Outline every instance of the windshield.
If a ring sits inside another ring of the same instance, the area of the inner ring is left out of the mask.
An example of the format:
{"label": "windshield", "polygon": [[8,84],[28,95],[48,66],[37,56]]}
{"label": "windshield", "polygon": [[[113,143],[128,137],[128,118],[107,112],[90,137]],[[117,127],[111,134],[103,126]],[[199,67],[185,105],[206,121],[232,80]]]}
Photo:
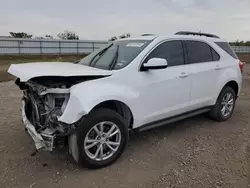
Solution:
{"label": "windshield", "polygon": [[114,70],[120,69],[128,65],[151,41],[152,40],[123,40],[121,41],[116,41],[112,43],[109,44],[103,48],[95,51],[89,55],[84,58],[80,60],[79,64],[85,65],[107,70],[112,69],[116,69]]}

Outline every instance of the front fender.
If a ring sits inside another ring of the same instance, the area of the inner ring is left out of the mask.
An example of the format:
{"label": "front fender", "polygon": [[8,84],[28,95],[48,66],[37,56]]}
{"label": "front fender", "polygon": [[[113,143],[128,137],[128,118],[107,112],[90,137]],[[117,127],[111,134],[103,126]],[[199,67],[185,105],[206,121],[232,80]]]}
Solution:
{"label": "front fender", "polygon": [[94,81],[86,82],[73,86],[70,90],[70,97],[67,105],[62,115],[58,120],[68,124],[72,124],[78,121],[82,117],[87,114],[97,105],[103,102],[111,100],[116,100],[125,103],[130,109],[133,114],[133,101],[138,97],[138,93],[130,88],[123,85],[119,85],[119,83],[106,83]]}

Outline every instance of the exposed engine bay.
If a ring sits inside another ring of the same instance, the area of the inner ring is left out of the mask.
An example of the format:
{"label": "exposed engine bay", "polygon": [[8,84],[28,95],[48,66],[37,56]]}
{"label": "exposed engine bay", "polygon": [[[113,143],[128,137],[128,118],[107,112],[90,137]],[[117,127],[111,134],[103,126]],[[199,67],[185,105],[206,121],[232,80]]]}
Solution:
{"label": "exposed engine bay", "polygon": [[58,88],[48,89],[41,85],[30,82],[28,83],[27,84],[27,88],[24,92],[24,97],[26,104],[27,109],[26,110],[27,116],[28,118],[38,131],[42,131],[46,128],[51,128],[56,129],[61,132],[65,132],[58,123],[57,121],[57,117],[62,115],[62,113],[64,110],[66,106],[67,102],[69,98],[69,89],[63,88]]}
{"label": "exposed engine bay", "polygon": [[[32,79],[26,82],[20,82],[19,78],[16,81],[16,85],[18,85],[23,92],[24,112],[23,116],[25,116],[30,123],[36,129],[31,133],[34,135],[33,139],[37,140],[36,147],[37,149],[44,148],[47,150],[52,151],[56,146],[60,145],[64,145],[68,135],[75,129],[75,125],[71,125],[63,123],[58,121],[58,119],[63,113],[69,100],[70,94],[70,87],[78,83],[88,80],[97,78],[99,77],[63,77],[41,77]],[[37,138],[41,137],[39,142]],[[29,128],[26,126],[27,130]]]}

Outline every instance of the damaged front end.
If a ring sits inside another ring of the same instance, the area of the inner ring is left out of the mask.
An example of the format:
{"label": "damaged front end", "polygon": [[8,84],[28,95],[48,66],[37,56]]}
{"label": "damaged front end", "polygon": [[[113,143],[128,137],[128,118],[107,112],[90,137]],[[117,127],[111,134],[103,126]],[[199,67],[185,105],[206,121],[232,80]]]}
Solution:
{"label": "damaged front end", "polygon": [[64,145],[67,139],[70,147],[71,143],[72,134],[79,119],[86,114],[83,109],[79,109],[78,102],[77,104],[78,99],[74,97],[72,98],[73,94],[72,90],[76,88],[78,84],[87,81],[104,78],[112,75],[112,70],[105,70],[79,64],[75,64],[68,62],[37,62],[33,63],[12,64],[7,71],[9,73],[17,78],[16,83],[23,92],[24,96],[22,100],[22,111],[23,121],[27,130],[35,142],[36,148],[51,151],[58,145]]}
{"label": "damaged front end", "polygon": [[33,139],[37,150],[42,148],[51,152],[55,147],[64,145],[68,135],[75,129],[75,126],[63,123],[58,121],[58,119],[63,113],[69,100],[70,94],[70,88],[72,84],[75,84],[82,80],[67,81],[62,79],[59,81],[54,78],[45,78],[41,77],[41,78],[32,79],[24,83],[17,78],[16,83],[20,88],[23,92],[24,95],[22,101],[22,113],[23,121],[27,130]]}

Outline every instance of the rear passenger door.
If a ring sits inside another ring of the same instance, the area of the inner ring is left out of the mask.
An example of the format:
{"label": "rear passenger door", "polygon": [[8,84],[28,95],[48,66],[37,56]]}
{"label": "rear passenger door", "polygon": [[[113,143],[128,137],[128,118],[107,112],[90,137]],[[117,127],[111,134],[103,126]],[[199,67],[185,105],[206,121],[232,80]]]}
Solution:
{"label": "rear passenger door", "polygon": [[190,69],[191,89],[190,110],[195,110],[207,106],[213,105],[215,96],[217,93],[216,85],[219,77],[219,71],[216,69],[219,65],[219,61],[220,57],[214,49],[206,43],[201,41],[185,40],[186,48],[186,52]]}

